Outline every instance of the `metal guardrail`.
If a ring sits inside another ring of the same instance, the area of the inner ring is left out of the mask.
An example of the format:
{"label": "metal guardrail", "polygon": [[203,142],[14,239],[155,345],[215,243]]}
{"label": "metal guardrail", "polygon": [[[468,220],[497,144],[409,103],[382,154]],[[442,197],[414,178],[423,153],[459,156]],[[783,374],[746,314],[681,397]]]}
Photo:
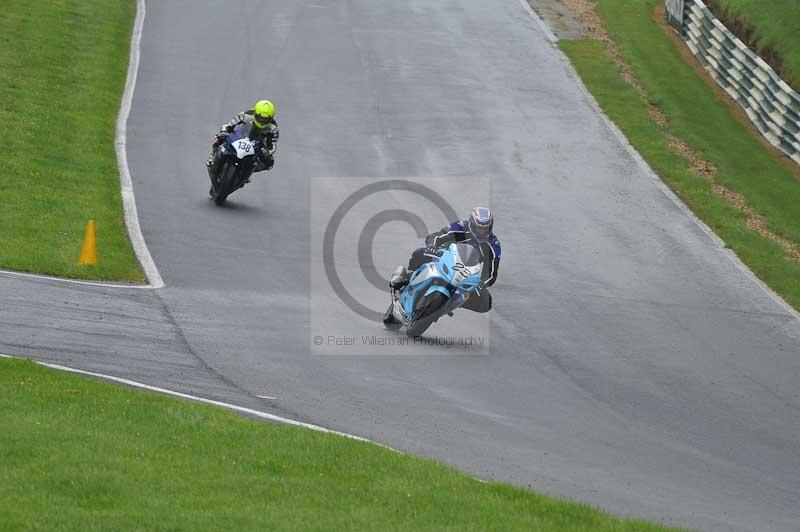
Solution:
{"label": "metal guardrail", "polygon": [[778,148],[794,161],[800,165],[800,95],[775,73],[773,69],[726,28],[700,0],[666,0],[666,19],[680,31],[688,47],[710,74],[717,84],[739,104],[756,127],[772,145]]}
{"label": "metal guardrail", "polygon": [[683,27],[685,0],[665,0],[665,10],[667,21],[673,26],[682,32],[683,31]]}

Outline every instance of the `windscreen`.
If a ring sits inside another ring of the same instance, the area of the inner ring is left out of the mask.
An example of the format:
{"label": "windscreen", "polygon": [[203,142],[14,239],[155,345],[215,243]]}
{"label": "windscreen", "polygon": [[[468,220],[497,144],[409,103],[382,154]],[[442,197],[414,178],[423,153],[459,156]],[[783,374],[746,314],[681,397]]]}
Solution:
{"label": "windscreen", "polygon": [[239,139],[249,137],[250,127],[247,123],[243,123],[235,126],[233,132],[228,136],[229,141],[234,141]]}
{"label": "windscreen", "polygon": [[457,247],[462,263],[466,266],[470,267],[482,264],[482,256],[479,250],[474,245],[459,243]]}

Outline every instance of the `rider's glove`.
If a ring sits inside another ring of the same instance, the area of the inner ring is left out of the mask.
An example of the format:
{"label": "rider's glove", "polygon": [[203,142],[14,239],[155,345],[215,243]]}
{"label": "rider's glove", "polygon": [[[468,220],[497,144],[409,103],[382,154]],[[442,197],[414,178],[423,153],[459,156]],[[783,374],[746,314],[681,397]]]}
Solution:
{"label": "rider's glove", "polygon": [[223,143],[227,137],[227,135],[225,134],[218,134],[213,137],[212,141],[212,145],[216,146]]}

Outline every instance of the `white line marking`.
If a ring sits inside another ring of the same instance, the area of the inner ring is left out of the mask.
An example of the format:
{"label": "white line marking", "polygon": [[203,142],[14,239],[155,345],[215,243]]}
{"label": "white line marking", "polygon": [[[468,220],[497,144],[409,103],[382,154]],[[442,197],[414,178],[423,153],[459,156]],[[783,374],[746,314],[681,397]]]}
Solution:
{"label": "white line marking", "polygon": [[125,223],[133,249],[149,283],[143,284],[107,283],[4,270],[0,270],[0,274],[39,279],[82,285],[112,288],[122,288],[149,289],[160,288],[165,286],[146,245],[140,228],[131,178],[127,161],[126,142],[126,129],[138,72],[141,36],[145,14],[145,0],[137,0],[137,11],[132,35],[127,79],[117,119],[115,146],[120,174],[120,181]]}
{"label": "white line marking", "polygon": [[278,398],[264,395],[257,395],[256,397],[263,399],[270,400],[275,400]]}
{"label": "white line marking", "polygon": [[[574,80],[586,98],[590,106],[601,118],[606,126],[618,140],[644,173],[654,181],[659,189],[685,214],[689,217],[700,230],[705,233],[722,252],[740,271],[760,288],[763,292],[788,313],[800,322],[800,312],[789,304],[751,271],[742,261],[708,225],[697,217],[694,213],[664,182],[632,145],[627,138],[610,118],[605,114],[597,101],[585,85],[569,59],[557,46],[563,64],[567,67],[569,74]],[[541,25],[546,27],[544,21],[531,9],[526,0],[519,0],[529,14]]]}
{"label": "white line marking", "polygon": [[139,223],[132,181],[127,159],[126,133],[127,125],[137,78],[140,58],[140,45],[143,26],[146,13],[145,0],[137,0],[137,11],[131,41],[129,62],[126,83],[117,119],[115,144],[120,174],[121,195],[123,203],[125,224],[135,253],[152,288],[162,288],[164,284],[145,242]]}
{"label": "white line marking", "polygon": [[152,285],[138,284],[110,283],[105,283],[93,281],[89,281],[74,279],[70,279],[58,277],[5,270],[0,270],[0,277],[5,275],[44,280],[100,287],[117,288],[151,289],[153,289]]}
{"label": "white line marking", "polygon": [[396,452],[401,452],[383,444],[358,436],[329,429],[324,427],[295,420],[240,406],[187,394],[126,379],[49,363],[2,354],[0,357],[5,358],[23,360],[30,360],[35,363],[52,369],[99,378],[154,392],[221,407],[272,421],[345,437],[355,440],[371,443]]}
{"label": "white line marking", "polygon": [[537,23],[543,31],[551,43],[556,43],[559,39],[551,30],[544,21],[532,8],[528,2],[528,0],[519,0],[521,5],[525,10]]}
{"label": "white line marking", "polygon": [[[7,355],[0,353],[0,358],[5,358],[21,360],[28,360],[40,365],[53,369],[63,371],[95,377],[155,392],[178,397],[202,403],[221,407],[235,411],[253,415],[264,419],[343,437],[375,445],[396,453],[404,455],[407,454],[389,446],[369,439],[354,435],[325,428],[317,425],[306,423],[251,409],[227,403],[212,400],[149,385],[117,377],[81,370],[44,362]],[[474,476],[470,477],[482,483],[489,482]]]}

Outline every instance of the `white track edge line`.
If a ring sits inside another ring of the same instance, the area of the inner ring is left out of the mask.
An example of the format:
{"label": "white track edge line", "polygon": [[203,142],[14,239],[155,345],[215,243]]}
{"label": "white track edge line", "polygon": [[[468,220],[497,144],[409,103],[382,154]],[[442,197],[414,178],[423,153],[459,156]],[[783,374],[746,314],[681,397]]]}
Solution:
{"label": "white track edge line", "polygon": [[[606,115],[593,95],[585,85],[568,57],[556,46],[563,62],[568,69],[568,73],[574,80],[584,95],[591,108],[601,117],[606,126],[623,146],[643,172],[654,181],[660,190],[712,241],[733,264],[739,270],[754,283],[770,298],[787,312],[792,317],[800,322],[800,312],[793,307],[752,272],[749,268],[724,241],[683,202],[650,166],[611,119]],[[557,40],[541,17],[528,5],[526,0],[519,0],[525,9],[537,22],[542,27],[553,43]]]}
{"label": "white track edge line", "polygon": [[117,119],[115,138],[115,147],[120,175],[120,185],[125,224],[136,257],[144,272],[149,284],[137,284],[107,283],[5,270],[0,270],[0,274],[90,286],[110,288],[121,288],[150,289],[161,288],[165,286],[148,249],[140,228],[130,172],[127,161],[126,129],[136,83],[140,54],[140,44],[143,25],[146,11],[144,0],[137,0],[137,10],[131,40],[128,69],[125,86]]}
{"label": "white track edge line", "polygon": [[42,366],[61,371],[89,376],[106,380],[149,391],[181,398],[197,402],[220,407],[280,423],[300,427],[319,432],[331,434],[376,445],[398,453],[405,454],[390,447],[366,438],[326,428],[321,426],[303,422],[232,404],[192,395],[131,380],[113,376],[30,359],[0,354],[0,358],[4,358],[20,360],[28,360]]}
{"label": "white track edge line", "polygon": [[528,0],[519,0],[519,1],[523,8],[533,19],[540,27],[547,37],[551,43],[555,43],[559,40],[558,38],[547,25],[543,19],[534,11],[532,7],[528,2]]}
{"label": "white track edge line", "polygon": [[97,281],[90,281],[75,279],[71,279],[59,277],[6,270],[0,270],[0,277],[5,276],[14,276],[34,279],[51,281],[90,286],[112,288],[150,289],[155,288],[149,284],[133,284],[111,283],[105,283]]}
{"label": "white track edge line", "polygon": [[164,284],[144,239],[139,222],[131,176],[127,156],[127,123],[131,107],[136,84],[140,59],[140,48],[141,38],[146,11],[145,0],[137,0],[137,10],[131,39],[128,69],[125,87],[117,119],[115,145],[120,175],[120,183],[125,223],[131,243],[137,258],[150,284],[149,288],[162,288]]}

